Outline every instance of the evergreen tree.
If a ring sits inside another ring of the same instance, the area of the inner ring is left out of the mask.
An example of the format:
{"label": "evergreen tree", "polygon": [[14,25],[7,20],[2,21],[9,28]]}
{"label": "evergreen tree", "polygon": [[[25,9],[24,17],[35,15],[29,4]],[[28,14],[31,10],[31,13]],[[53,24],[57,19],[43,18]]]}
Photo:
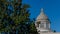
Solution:
{"label": "evergreen tree", "polygon": [[30,24],[29,29],[30,34],[38,34],[37,31],[36,27],[35,26],[35,19],[33,19]]}
{"label": "evergreen tree", "polygon": [[[4,32],[7,33],[5,32],[9,33],[10,31],[10,34],[12,33],[13,34],[29,34],[31,31],[31,34],[36,34],[33,32],[36,32],[36,30],[34,25],[35,24],[30,22],[30,17],[29,19],[30,14],[28,8],[30,8],[30,6],[26,4],[22,4],[22,0],[9,0],[11,1],[5,0],[0,0],[0,32]],[[30,30],[29,31],[29,29],[30,29]]]}

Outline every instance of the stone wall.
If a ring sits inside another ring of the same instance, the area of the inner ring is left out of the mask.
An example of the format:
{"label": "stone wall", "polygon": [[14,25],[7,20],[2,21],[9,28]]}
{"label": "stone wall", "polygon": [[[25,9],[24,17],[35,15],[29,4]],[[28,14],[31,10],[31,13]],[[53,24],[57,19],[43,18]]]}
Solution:
{"label": "stone wall", "polygon": [[60,33],[39,33],[42,34],[60,34]]}

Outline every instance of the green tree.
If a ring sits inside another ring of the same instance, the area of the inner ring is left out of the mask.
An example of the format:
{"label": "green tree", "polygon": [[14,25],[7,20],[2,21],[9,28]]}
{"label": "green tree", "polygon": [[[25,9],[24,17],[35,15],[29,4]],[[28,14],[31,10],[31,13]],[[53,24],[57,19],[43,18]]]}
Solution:
{"label": "green tree", "polygon": [[7,13],[8,8],[6,7],[8,7],[6,3],[8,3],[4,0],[0,0],[0,31],[3,32],[4,30],[4,32],[9,30],[9,17]]}
{"label": "green tree", "polygon": [[14,2],[12,3],[14,10],[14,11],[10,17],[14,22],[14,25],[11,26],[13,26],[12,31],[13,29],[15,33],[16,29],[20,31],[18,32],[21,34],[26,33],[27,30],[25,29],[27,29],[25,24],[29,21],[30,17],[29,19],[29,13],[27,9],[27,8],[31,7],[30,6],[26,4],[22,4],[22,2],[21,4],[22,0],[19,1],[21,2]]}
{"label": "green tree", "polygon": [[34,18],[31,22],[29,27],[30,29],[29,28],[30,34],[38,34],[37,31],[36,27],[35,26],[35,20]]}
{"label": "green tree", "polygon": [[[29,9],[27,9],[31,7],[27,4],[22,4],[22,0],[9,0],[11,1],[4,0],[0,0],[0,32],[10,32],[10,34],[12,33],[15,34],[29,34],[31,31],[31,34],[32,34],[37,31],[36,30],[36,29],[33,22],[31,24],[30,20],[29,15],[30,17]],[[30,30],[29,31],[29,29],[30,29]]]}

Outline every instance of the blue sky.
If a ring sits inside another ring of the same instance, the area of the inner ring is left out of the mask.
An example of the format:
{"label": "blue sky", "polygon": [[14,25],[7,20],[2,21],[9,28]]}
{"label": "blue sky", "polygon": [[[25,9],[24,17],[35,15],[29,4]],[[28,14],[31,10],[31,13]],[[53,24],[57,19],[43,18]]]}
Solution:
{"label": "blue sky", "polygon": [[47,15],[51,22],[51,29],[53,30],[57,30],[55,31],[60,32],[60,0],[23,0],[23,3],[29,4],[31,6],[30,9],[30,14],[31,12],[30,18],[32,19],[33,18],[37,19],[35,18],[39,15],[41,7],[42,8],[44,8],[44,11],[46,15]]}

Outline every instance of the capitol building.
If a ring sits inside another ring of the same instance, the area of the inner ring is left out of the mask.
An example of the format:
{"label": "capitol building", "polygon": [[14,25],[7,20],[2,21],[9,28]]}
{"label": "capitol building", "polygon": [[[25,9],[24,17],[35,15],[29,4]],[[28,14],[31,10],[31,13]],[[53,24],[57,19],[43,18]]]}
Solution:
{"label": "capitol building", "polygon": [[53,32],[50,28],[50,21],[48,17],[44,12],[43,8],[42,7],[39,15],[38,15],[35,22],[35,26],[37,30],[38,34],[60,34],[60,33]]}

